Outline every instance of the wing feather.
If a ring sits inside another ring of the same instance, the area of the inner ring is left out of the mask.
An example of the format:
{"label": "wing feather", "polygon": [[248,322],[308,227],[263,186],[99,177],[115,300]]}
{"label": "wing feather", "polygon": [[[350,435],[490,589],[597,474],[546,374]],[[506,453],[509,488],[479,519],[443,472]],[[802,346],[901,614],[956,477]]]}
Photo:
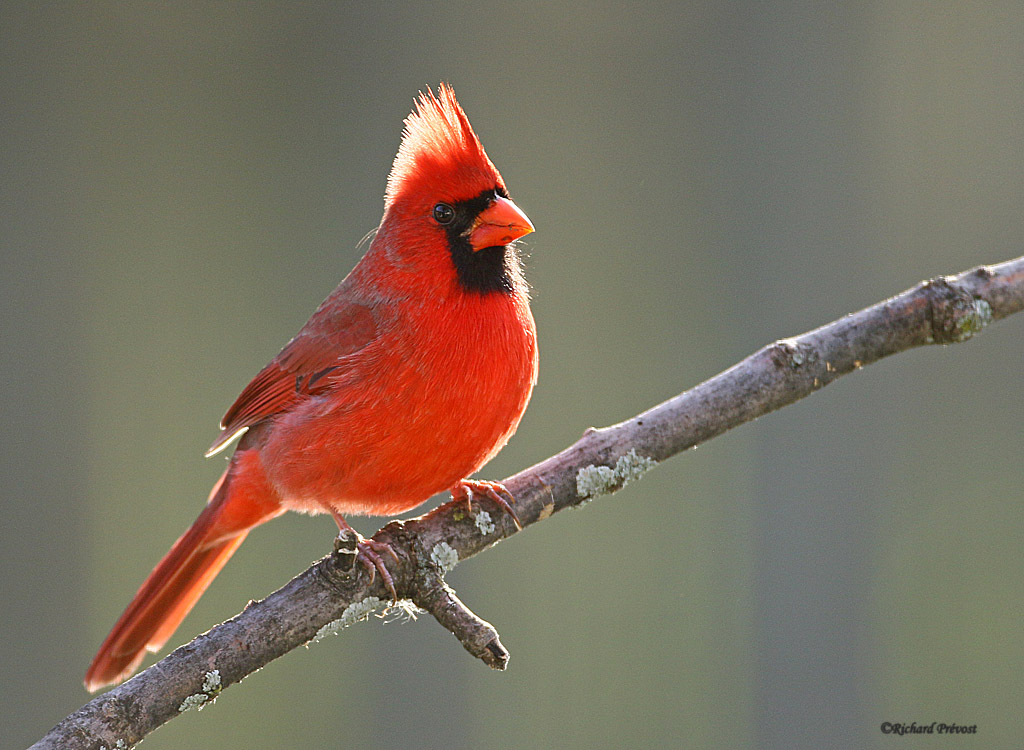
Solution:
{"label": "wing feather", "polygon": [[228,410],[221,421],[222,431],[206,453],[209,457],[226,447],[232,439],[249,427],[269,417],[287,410],[299,401],[325,392],[331,388],[332,382],[326,375],[343,366],[342,359],[361,350],[376,338],[378,328],[372,309],[366,304],[347,301],[339,294],[334,294],[325,301],[300,331],[263,370],[256,375]]}

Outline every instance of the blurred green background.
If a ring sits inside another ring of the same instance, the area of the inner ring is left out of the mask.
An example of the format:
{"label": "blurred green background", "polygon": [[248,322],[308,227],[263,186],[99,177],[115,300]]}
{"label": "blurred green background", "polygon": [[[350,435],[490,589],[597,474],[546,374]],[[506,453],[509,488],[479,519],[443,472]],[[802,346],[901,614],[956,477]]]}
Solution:
{"label": "blurred green background", "polygon": [[[541,379],[518,435],[482,475],[500,479],[565,447],[588,426],[614,423],[703,380],[768,342],[821,325],[928,278],[1024,253],[1024,10],[1019,2],[480,3],[0,4],[0,203],[3,481],[0,747],[25,747],[88,698],[80,681],[94,650],[145,575],[198,512],[224,463],[201,458],[226,407],[358,259],[357,241],[379,221],[386,175],[415,93],[426,85],[450,80],[513,195],[539,229],[526,245],[541,343]],[[976,738],[932,738],[937,747],[1012,747],[1024,736],[1023,438],[1024,316],[998,323],[969,345],[913,351],[871,367],[806,400],[667,463],[618,495],[551,520],[457,569],[450,579],[467,603],[498,627],[513,656],[507,674],[489,672],[432,621],[369,623],[279,660],[223,695],[212,709],[177,719],[148,738],[145,748],[343,747],[352,744],[449,748],[754,747],[889,747],[881,722],[978,724]],[[332,520],[291,516],[255,531],[171,641],[175,646],[270,592],[331,548]],[[380,519],[355,519],[359,530],[373,532]]]}

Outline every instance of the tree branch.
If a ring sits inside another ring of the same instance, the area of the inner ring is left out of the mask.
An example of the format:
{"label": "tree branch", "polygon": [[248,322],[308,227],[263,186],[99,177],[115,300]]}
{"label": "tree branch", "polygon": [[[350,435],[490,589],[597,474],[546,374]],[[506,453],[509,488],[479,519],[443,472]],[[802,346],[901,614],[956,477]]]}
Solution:
{"label": "tree branch", "polygon": [[[746,422],[810,395],[843,375],[892,354],[926,344],[948,344],[967,340],[990,322],[1024,310],[1024,257],[997,265],[978,267],[954,277],[940,277],[923,283],[899,295],[800,336],[771,343],[715,377],[627,421],[602,429],[588,429],[579,441],[558,454],[504,481],[516,499],[515,509],[524,528],[550,517],[553,513],[615,491],[661,461]],[[334,551],[261,602],[250,603],[240,614],[186,644],[129,681],[96,698],[58,724],[32,748],[128,748],[184,710],[207,706],[221,691],[294,648],[338,631],[388,603],[383,583],[354,562],[352,544],[340,539]],[[394,548],[399,561],[387,560],[399,596],[428,611],[473,654],[494,668],[503,669],[509,658],[494,628],[468,610],[444,581],[443,575],[458,563],[517,533],[515,522],[487,501],[475,501],[470,509],[465,502],[450,502],[419,518],[386,524],[373,538]]]}

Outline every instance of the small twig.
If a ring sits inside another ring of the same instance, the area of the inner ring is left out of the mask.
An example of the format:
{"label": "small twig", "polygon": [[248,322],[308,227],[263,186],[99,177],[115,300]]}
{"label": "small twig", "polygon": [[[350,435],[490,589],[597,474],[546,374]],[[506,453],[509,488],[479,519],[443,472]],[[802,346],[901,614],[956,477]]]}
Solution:
{"label": "small twig", "polygon": [[[1024,257],[998,265],[974,269],[954,277],[938,278],[808,333],[768,345],[725,372],[629,420],[605,429],[589,429],[575,445],[503,482],[516,499],[515,510],[524,528],[547,518],[555,512],[615,491],[660,461],[815,392],[845,374],[900,351],[927,344],[964,342],[991,322],[1024,310]],[[264,600],[178,649],[131,680],[92,700],[53,729],[32,748],[128,748],[185,709],[206,706],[223,690],[289,650],[344,627],[385,604],[389,597],[379,575],[372,582],[365,566],[353,564],[343,545]],[[415,520],[387,524],[373,538],[392,547],[399,561],[388,561],[397,593],[429,611],[475,655],[500,669],[509,659],[493,627],[472,614],[443,582],[443,572],[518,531],[511,517],[477,502],[469,511],[464,501],[446,504]]]}
{"label": "small twig", "polygon": [[509,653],[502,644],[495,628],[489,623],[481,619],[465,606],[443,579],[439,570],[431,570],[418,580],[417,592],[412,597],[414,603],[434,616],[439,623],[455,635],[467,651],[494,669],[505,670],[509,660]]}

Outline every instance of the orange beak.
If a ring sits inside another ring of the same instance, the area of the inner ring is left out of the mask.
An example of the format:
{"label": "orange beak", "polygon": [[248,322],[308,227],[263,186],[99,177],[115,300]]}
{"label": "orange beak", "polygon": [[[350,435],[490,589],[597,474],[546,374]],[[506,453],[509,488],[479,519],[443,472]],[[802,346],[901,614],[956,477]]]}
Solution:
{"label": "orange beak", "polygon": [[528,217],[511,200],[498,196],[491,205],[479,214],[470,231],[469,240],[474,252],[489,247],[502,246],[534,231],[534,227]]}

